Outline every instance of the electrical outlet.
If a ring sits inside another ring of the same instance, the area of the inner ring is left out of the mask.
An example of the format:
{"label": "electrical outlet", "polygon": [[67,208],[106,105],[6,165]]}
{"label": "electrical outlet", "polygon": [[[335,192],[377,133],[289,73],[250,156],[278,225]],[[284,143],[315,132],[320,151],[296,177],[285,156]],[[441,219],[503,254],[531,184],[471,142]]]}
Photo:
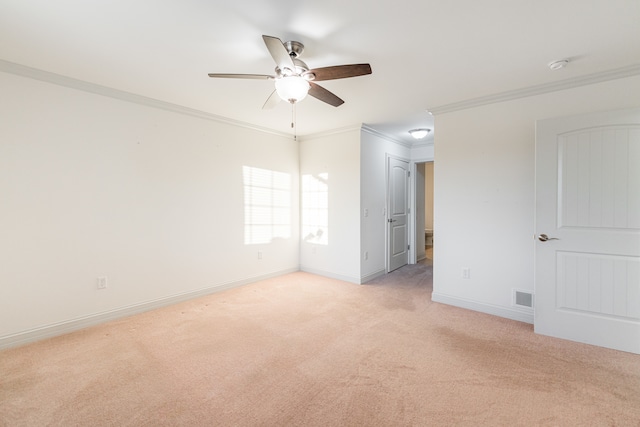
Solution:
{"label": "electrical outlet", "polygon": [[258,251],[258,259],[262,259],[263,255],[262,251]]}
{"label": "electrical outlet", "polygon": [[467,267],[462,269],[462,278],[465,279],[470,279],[470,268]]}
{"label": "electrical outlet", "polygon": [[108,287],[107,282],[107,277],[105,276],[101,276],[97,278],[97,289],[100,290],[106,289]]}
{"label": "electrical outlet", "polygon": [[368,208],[365,208],[364,211],[364,217],[368,217]]}

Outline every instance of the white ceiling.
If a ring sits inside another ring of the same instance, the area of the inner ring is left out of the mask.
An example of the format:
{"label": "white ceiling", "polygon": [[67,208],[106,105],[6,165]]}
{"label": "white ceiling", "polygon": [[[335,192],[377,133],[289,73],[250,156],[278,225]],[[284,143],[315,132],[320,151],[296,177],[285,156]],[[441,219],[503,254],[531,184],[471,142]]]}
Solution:
{"label": "white ceiling", "polygon": [[[425,111],[472,99],[591,75],[640,64],[640,0],[379,0],[375,1],[337,0],[0,0],[0,59],[92,83],[156,99],[290,134],[291,106],[283,102],[271,111],[260,109],[273,89],[273,81],[209,79],[208,72],[272,74],[275,65],[261,38],[263,34],[304,43],[306,48],[302,58],[311,68],[363,62],[371,63],[373,75],[319,83],[346,101],[337,109],[310,97],[297,106],[297,134],[305,135],[362,124],[396,139],[409,142],[408,129],[433,126],[433,118]],[[547,63],[562,58],[571,58],[568,68],[550,72]]]}

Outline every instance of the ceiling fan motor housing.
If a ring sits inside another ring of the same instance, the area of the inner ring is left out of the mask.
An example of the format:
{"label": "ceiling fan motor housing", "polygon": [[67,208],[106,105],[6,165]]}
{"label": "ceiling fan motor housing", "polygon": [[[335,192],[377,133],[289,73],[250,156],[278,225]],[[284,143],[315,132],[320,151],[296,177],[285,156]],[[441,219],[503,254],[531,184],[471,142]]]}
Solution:
{"label": "ceiling fan motor housing", "polygon": [[293,59],[297,58],[301,55],[304,50],[304,46],[302,43],[295,41],[288,41],[282,44],[284,45],[284,46],[287,50],[289,54]]}

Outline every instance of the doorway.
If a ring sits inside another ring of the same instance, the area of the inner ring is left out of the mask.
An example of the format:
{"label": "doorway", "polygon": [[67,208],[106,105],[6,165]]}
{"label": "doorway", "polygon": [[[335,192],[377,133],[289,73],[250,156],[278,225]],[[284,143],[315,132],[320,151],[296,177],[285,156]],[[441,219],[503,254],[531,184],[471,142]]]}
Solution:
{"label": "doorway", "polygon": [[434,161],[416,163],[415,196],[415,201],[416,205],[415,210],[415,234],[414,239],[416,246],[416,262],[433,265],[434,233]]}

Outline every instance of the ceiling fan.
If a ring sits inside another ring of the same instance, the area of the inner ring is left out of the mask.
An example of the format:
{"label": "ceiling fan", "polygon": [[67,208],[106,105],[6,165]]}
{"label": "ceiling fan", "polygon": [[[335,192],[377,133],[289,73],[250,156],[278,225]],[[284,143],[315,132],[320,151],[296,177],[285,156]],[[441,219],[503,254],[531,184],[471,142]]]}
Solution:
{"label": "ceiling fan", "polygon": [[307,64],[298,58],[304,50],[304,45],[296,41],[288,41],[284,43],[277,37],[263,35],[262,37],[267,48],[276,63],[275,75],[249,74],[235,74],[209,73],[208,76],[214,78],[233,78],[275,80],[275,89],[266,101],[262,108],[264,109],[273,108],[281,99],[293,104],[305,98],[307,94],[335,107],[341,106],[345,102],[334,94],[316,83],[318,81],[334,80],[371,74],[372,70],[369,64],[356,64],[333,66],[310,69]]}

